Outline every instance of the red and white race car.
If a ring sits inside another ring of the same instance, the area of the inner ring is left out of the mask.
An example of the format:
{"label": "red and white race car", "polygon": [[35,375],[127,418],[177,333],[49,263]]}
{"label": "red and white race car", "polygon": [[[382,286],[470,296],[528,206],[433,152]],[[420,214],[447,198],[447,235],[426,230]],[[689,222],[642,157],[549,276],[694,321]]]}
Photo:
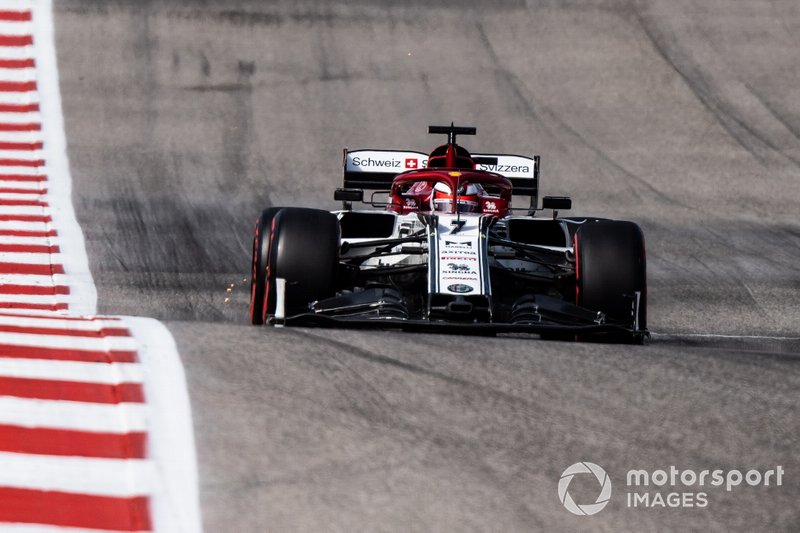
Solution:
{"label": "red and white race car", "polygon": [[[457,135],[475,135],[475,127],[429,126],[429,133],[448,135],[448,142],[427,154],[412,151],[362,150],[344,152],[344,186],[334,193],[344,208],[333,212],[298,207],[266,208],[256,223],[253,250],[250,316],[253,324],[394,327],[406,329],[462,330],[470,332],[530,332],[549,338],[642,342],[646,336],[646,268],[644,236],[636,223],[588,217],[558,217],[558,211],[571,208],[569,197],[545,197],[538,208],[539,157],[484,153],[472,154],[456,142]],[[372,191],[368,202],[374,209],[353,209],[353,202],[364,202],[364,190]],[[528,206],[512,208],[512,197],[529,197]],[[552,216],[541,216],[543,210],[552,210]]]}

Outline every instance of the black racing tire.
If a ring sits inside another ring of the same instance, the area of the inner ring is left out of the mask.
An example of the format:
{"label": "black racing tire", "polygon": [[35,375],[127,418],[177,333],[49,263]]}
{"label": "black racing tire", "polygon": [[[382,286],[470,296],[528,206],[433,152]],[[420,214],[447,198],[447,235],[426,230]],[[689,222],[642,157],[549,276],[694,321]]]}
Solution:
{"label": "black racing tire", "polygon": [[281,277],[287,281],[284,298],[284,309],[286,317],[307,312],[311,302],[334,296],[336,291],[339,259],[340,229],[337,217],[327,211],[303,208],[284,208],[273,218],[272,237],[267,268],[264,322],[276,314],[276,280]]}
{"label": "black racing tire", "polygon": [[587,222],[574,235],[574,246],[576,261],[576,304],[588,309],[605,313],[608,322],[630,327],[635,323],[632,314],[632,297],[639,292],[639,307],[637,321],[637,331],[629,335],[611,335],[599,336],[596,340],[623,341],[638,341],[643,339],[642,332],[646,331],[647,307],[646,258],[644,237],[640,227],[632,222],[620,221]]}
{"label": "black racing tire", "polygon": [[282,207],[271,207],[263,210],[256,222],[252,250],[251,280],[250,315],[251,323],[255,325],[263,324],[265,311],[264,306],[266,287],[267,265],[269,254],[269,245],[271,237],[273,220]]}

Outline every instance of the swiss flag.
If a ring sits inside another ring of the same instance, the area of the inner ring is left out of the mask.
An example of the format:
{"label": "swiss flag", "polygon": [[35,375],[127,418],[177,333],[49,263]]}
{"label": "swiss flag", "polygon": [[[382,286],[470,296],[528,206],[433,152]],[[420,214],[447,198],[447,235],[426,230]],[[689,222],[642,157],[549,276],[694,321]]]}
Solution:
{"label": "swiss flag", "polygon": [[418,168],[418,163],[417,159],[411,158],[406,158],[405,161],[405,168],[410,169],[414,169]]}

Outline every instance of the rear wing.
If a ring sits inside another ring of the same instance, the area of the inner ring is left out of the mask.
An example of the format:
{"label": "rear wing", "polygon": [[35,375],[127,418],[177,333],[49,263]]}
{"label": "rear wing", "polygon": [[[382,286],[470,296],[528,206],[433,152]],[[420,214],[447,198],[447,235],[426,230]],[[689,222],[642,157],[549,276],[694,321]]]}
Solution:
{"label": "rear wing", "polygon": [[389,189],[396,175],[409,170],[425,168],[427,164],[428,155],[424,153],[411,151],[379,150],[362,150],[348,151],[345,147],[343,160],[344,174],[344,188],[352,188],[376,190]]}
{"label": "rear wing", "polygon": [[535,155],[531,157],[506,154],[472,154],[472,159],[476,161],[475,169],[485,171],[494,172],[508,178],[512,184],[512,194],[522,196],[529,196],[531,200],[530,206],[536,208],[538,204],[540,165],[540,155]]}
{"label": "rear wing", "polygon": [[[411,170],[427,168],[428,154],[414,151],[380,150],[358,150],[350,151],[345,148],[343,155],[343,188],[348,189],[388,190],[397,174]],[[527,196],[531,197],[531,206],[536,207],[538,203],[540,164],[540,156],[529,157],[505,154],[472,154],[476,169],[497,173],[511,180],[514,195]]]}

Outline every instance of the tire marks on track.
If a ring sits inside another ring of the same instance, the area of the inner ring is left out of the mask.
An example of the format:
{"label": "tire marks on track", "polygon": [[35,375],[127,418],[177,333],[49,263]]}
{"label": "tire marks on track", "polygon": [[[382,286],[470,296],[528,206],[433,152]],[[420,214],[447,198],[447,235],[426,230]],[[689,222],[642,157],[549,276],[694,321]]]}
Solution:
{"label": "tire marks on track", "polygon": [[[635,9],[634,13],[637,21],[656,53],[671,67],[697,99],[735,141],[761,164],[765,166],[779,164],[781,159],[800,169],[800,159],[792,154],[791,148],[797,149],[797,132],[772,109],[762,97],[752,90],[749,85],[725,74],[727,69],[722,65],[720,57],[710,41],[705,41],[701,47],[696,44],[690,52],[681,48],[682,39],[678,33],[667,33],[671,30],[667,25],[654,21],[653,16],[645,10]],[[737,95],[737,101],[728,97]]]}
{"label": "tire marks on track", "polygon": [[[584,147],[592,153],[594,157],[604,162],[613,174],[622,176],[635,186],[629,190],[641,201],[644,193],[652,196],[662,203],[669,206],[682,208],[688,210],[695,210],[691,207],[682,203],[661,191],[643,178],[630,171],[616,161],[606,152],[592,143],[584,136],[546,106],[535,100],[525,86],[524,82],[503,66],[503,62],[495,50],[482,24],[477,24],[477,32],[483,45],[496,69],[499,79],[504,80],[508,90],[523,107],[524,111],[528,114],[550,134],[553,139],[561,139],[568,138],[568,142],[559,141],[566,152],[566,145],[574,148],[576,144]],[[552,123],[556,128],[550,127]]]}

